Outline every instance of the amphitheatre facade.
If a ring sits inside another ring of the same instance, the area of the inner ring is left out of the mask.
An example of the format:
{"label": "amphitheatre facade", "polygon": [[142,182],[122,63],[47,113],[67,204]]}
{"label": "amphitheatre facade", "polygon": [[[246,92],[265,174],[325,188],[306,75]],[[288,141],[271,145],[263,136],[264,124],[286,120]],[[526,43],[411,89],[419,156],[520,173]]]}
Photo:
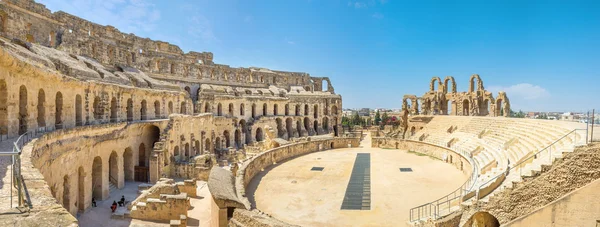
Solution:
{"label": "amphitheatre facade", "polygon": [[[585,202],[587,196],[599,196],[600,156],[597,145],[588,145],[585,124],[509,118],[510,102],[505,92],[494,95],[486,90],[479,75],[471,76],[468,92],[459,92],[453,77],[433,78],[425,95],[404,95],[400,128],[344,130],[341,125],[342,100],[327,77],[315,77],[299,72],[286,72],[254,67],[235,68],[215,63],[211,52],[184,52],[176,45],[123,33],[111,26],[102,26],[61,11],[52,13],[43,5],[30,0],[0,1],[0,131],[1,177],[0,226],[75,226],[118,225],[223,226],[368,225],[373,219],[385,226],[495,226],[502,225],[527,226],[533,223],[547,223],[551,216],[555,225],[587,225],[600,218],[594,211],[600,209],[600,205],[590,205],[576,214],[565,214],[564,209]],[[131,191],[123,206],[110,213],[108,206],[127,190]],[[399,162],[415,172],[397,176]],[[322,210],[323,214],[310,214],[311,209]],[[449,174],[442,177],[436,169]]]}

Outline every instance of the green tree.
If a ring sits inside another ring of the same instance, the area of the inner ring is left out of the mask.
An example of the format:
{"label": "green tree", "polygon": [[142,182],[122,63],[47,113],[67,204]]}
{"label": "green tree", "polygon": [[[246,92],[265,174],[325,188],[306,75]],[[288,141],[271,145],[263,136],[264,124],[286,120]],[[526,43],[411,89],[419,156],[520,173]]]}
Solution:
{"label": "green tree", "polygon": [[353,117],[352,115],[351,124],[352,126],[356,125],[360,125],[362,120],[360,116],[359,116],[357,112],[355,113],[354,113]]}
{"label": "green tree", "polygon": [[389,119],[389,117],[385,111],[382,116],[382,124],[384,124],[384,125],[388,123]]}
{"label": "green tree", "polygon": [[381,118],[379,110],[377,110],[375,116],[375,125],[379,125],[380,124],[382,119]]}

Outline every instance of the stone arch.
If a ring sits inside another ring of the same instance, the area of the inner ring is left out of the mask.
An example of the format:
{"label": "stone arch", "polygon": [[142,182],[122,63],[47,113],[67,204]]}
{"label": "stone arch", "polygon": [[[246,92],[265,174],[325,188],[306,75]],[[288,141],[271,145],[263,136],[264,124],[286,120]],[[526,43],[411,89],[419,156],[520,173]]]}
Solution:
{"label": "stone arch", "polygon": [[329,119],[326,117],[324,117],[322,121],[322,127],[325,134],[329,133]]}
{"label": "stone arch", "polygon": [[231,141],[230,138],[230,134],[228,130],[226,130],[223,132],[224,144],[225,142],[225,147],[227,147],[227,148],[231,146],[230,141]]}
{"label": "stone arch", "polygon": [[233,103],[229,103],[228,108],[228,115],[232,117],[234,116],[234,107]]}
{"label": "stone arch", "polygon": [[27,92],[27,88],[23,85],[21,85],[19,91],[19,135],[26,133],[28,129],[28,123],[27,119],[28,115],[27,102],[28,102],[27,97],[28,96]]}
{"label": "stone arch", "polygon": [[471,216],[464,226],[467,227],[475,227],[479,226],[492,227],[497,227],[501,226],[497,218],[491,214],[490,213],[481,211],[476,213]]}
{"label": "stone arch", "polygon": [[446,103],[446,114],[449,115],[456,115],[456,102],[453,100],[447,100]]}
{"label": "stone arch", "polygon": [[217,116],[222,116],[222,104],[220,103],[218,103],[217,108]]}
{"label": "stone arch", "polygon": [[[169,115],[173,113],[173,102],[171,101],[169,101],[168,106],[168,113]],[[207,112],[209,111],[204,111]]]}
{"label": "stone arch", "polygon": [[[434,92],[438,90],[443,87],[442,83],[441,78],[437,77],[433,77],[430,82],[430,92]],[[435,84],[436,80],[438,84],[438,88],[436,90],[435,85]]]}
{"label": "stone arch", "polygon": [[209,113],[211,111],[210,106],[210,102],[209,104],[208,102],[204,104],[204,111],[205,113]]}
{"label": "stone arch", "polygon": [[338,109],[336,105],[333,105],[332,108],[332,115],[336,115],[337,117],[338,113]]}
{"label": "stone arch", "polygon": [[215,153],[219,152],[217,151],[220,150],[222,145],[222,141],[221,141],[220,137],[216,137],[215,140]]}
{"label": "stone arch", "polygon": [[448,89],[449,87],[448,82],[451,82],[450,86],[452,86],[451,89],[452,89],[451,91],[452,93],[456,93],[457,92],[456,83],[454,77],[450,76],[446,76],[444,80],[444,93],[448,93]]}
{"label": "stone arch", "polygon": [[267,105],[265,102],[263,105],[263,116],[267,116]]}
{"label": "stone arch", "polygon": [[[8,133],[8,96],[7,85],[4,79],[0,79],[0,135],[7,135]],[[1,23],[4,23],[4,19],[3,17],[3,22]]]}
{"label": "stone arch", "polygon": [[245,114],[245,106],[242,102],[240,105],[240,116],[244,116]]}
{"label": "stone arch", "polygon": [[46,125],[45,100],[45,93],[43,89],[39,89],[38,93],[37,110],[37,121],[38,127],[45,127]]}
{"label": "stone arch", "polygon": [[506,117],[510,116],[510,102],[505,92],[499,92],[499,93],[496,100],[496,106],[495,110],[496,112],[496,116],[502,116]]}
{"label": "stone arch", "polygon": [[70,193],[70,179],[68,175],[64,175],[63,180],[63,194],[62,198],[63,206],[67,211],[70,211],[71,210]]}
{"label": "stone arch", "polygon": [[314,134],[315,135],[319,135],[318,125],[318,121],[315,119],[313,124]]}
{"label": "stone arch", "polygon": [[283,123],[281,118],[276,118],[277,137],[282,137],[284,136],[283,129],[284,128]]}
{"label": "stone arch", "polygon": [[313,116],[316,120],[318,117],[319,113],[319,109],[317,104],[316,103],[313,107]]}
{"label": "stone arch", "polygon": [[296,105],[295,108],[295,114],[296,116],[300,116],[300,105]]}
{"label": "stone arch", "polygon": [[259,126],[256,130],[255,138],[257,142],[263,141],[264,137],[262,129]]}
{"label": "stone arch", "polygon": [[333,127],[334,132],[334,136],[337,136],[335,137],[339,136],[338,126],[336,123]]}
{"label": "stone arch", "polygon": [[288,139],[294,137],[293,122],[292,118],[287,118],[286,121],[286,127]]}
{"label": "stone arch", "polygon": [[123,156],[123,163],[124,179],[126,181],[133,181],[134,179],[134,168],[133,153],[131,148],[127,147],[124,151]]}
{"label": "stone arch", "polygon": [[110,122],[117,122],[117,101],[116,97],[112,97],[111,101],[111,105],[110,107],[111,111]]}
{"label": "stone arch", "polygon": [[63,96],[61,92],[57,92],[55,99],[55,128],[58,129],[62,129],[63,127],[63,121],[62,117],[63,113]]}
{"label": "stone arch", "polygon": [[296,129],[298,133],[298,136],[301,137],[303,136],[302,131],[302,124],[301,120],[297,120],[296,123]]}
{"label": "stone arch", "polygon": [[179,158],[180,154],[181,156],[179,146],[175,146],[173,150],[173,156],[176,156],[174,157]]}
{"label": "stone arch", "polygon": [[84,211],[86,207],[85,205],[87,200],[84,198],[86,198],[85,182],[85,174],[84,169],[81,165],[78,169],[78,195],[77,199],[78,209],[80,211]]}
{"label": "stone arch", "polygon": [[82,112],[83,108],[82,107],[82,100],[81,95],[77,94],[75,100],[75,120],[76,126],[81,126],[83,125]]}
{"label": "stone arch", "polygon": [[410,130],[411,134],[411,136],[414,136],[416,132],[416,127],[414,126],[412,126]]}
{"label": "stone arch", "polygon": [[284,112],[285,116],[289,116],[289,104],[285,104],[285,108]]}
{"label": "stone arch", "polygon": [[100,96],[95,96],[93,105],[94,109],[94,118],[96,122],[100,122],[102,120],[104,113],[104,109],[103,109],[101,100]]}
{"label": "stone arch", "polygon": [[145,144],[143,143],[141,143],[138,148],[138,166],[143,167],[147,166],[146,165],[146,161],[145,163],[146,157],[146,153]]}
{"label": "stone arch", "polygon": [[486,116],[489,115],[491,106],[490,99],[486,99],[488,98],[484,99],[482,105],[481,103],[480,113],[482,116]]}
{"label": "stone arch", "polygon": [[109,170],[109,182],[118,187],[120,186],[119,183],[119,169],[118,156],[116,152],[117,151],[112,151],[109,157],[109,166],[108,164]]}
{"label": "stone arch", "polygon": [[278,104],[274,104],[273,109],[273,115],[276,116],[278,115]]}
{"label": "stone arch", "polygon": [[465,99],[466,100],[463,100],[462,106],[463,116],[469,116],[469,111],[470,109],[469,104],[469,100]]}
{"label": "stone arch", "polygon": [[184,100],[182,103],[181,101],[180,108],[180,113],[183,114],[187,114],[187,104]]}
{"label": "stone arch", "polygon": [[245,144],[247,144],[251,143],[251,135],[249,135],[249,130],[247,128],[246,122],[243,118],[242,120],[240,120],[239,124],[241,131],[241,132],[245,137]]}
{"label": "stone arch", "polygon": [[253,103],[251,107],[251,116],[252,118],[256,118],[256,104]]}
{"label": "stone arch", "polygon": [[304,123],[304,127],[307,132],[308,136],[311,136],[312,134],[310,128],[311,130],[310,123],[310,119],[307,117],[305,117],[303,123]]}
{"label": "stone arch", "polygon": [[92,172],[92,196],[98,200],[102,200],[104,199],[103,194],[104,183],[103,178],[103,168],[102,161],[101,157],[97,156],[93,159]]}
{"label": "stone arch", "polygon": [[127,120],[129,121],[133,121],[133,102],[131,98],[129,98],[127,102]]}
{"label": "stone arch", "polygon": [[239,129],[236,129],[234,133],[234,140],[235,146],[236,148],[240,148],[242,144],[241,143],[241,134]]}
{"label": "stone arch", "polygon": [[141,115],[140,119],[142,120],[146,120],[147,118],[147,104],[146,100],[142,100],[141,105],[140,113]]}
{"label": "stone arch", "polygon": [[195,147],[194,152],[192,156],[197,156],[195,155],[201,154],[202,150],[201,152],[201,141],[197,140],[194,141],[194,145]]}
{"label": "stone arch", "polygon": [[309,115],[309,108],[308,104],[305,104],[304,109],[304,115],[307,116]]}
{"label": "stone arch", "polygon": [[469,92],[474,92],[475,90],[475,80],[477,80],[477,85],[476,83],[477,88],[477,92],[478,91],[484,90],[483,81],[481,79],[478,74],[473,74],[470,79],[470,83]]}
{"label": "stone arch", "polygon": [[154,103],[154,110],[155,118],[160,118],[162,117],[160,111],[161,113],[160,108],[160,101],[156,100]]}
{"label": "stone arch", "polygon": [[209,138],[206,138],[205,140],[204,149],[204,153],[208,153],[210,150],[210,145],[211,143]]}
{"label": "stone arch", "polygon": [[186,159],[190,157],[190,147],[189,143],[185,143],[184,148],[184,156]]}

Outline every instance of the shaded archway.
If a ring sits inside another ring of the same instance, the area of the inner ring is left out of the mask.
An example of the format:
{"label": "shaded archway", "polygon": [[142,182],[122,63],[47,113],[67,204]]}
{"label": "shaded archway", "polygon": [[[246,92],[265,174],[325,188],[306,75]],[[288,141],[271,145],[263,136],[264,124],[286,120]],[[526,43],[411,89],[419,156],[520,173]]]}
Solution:
{"label": "shaded archway", "polygon": [[313,127],[314,131],[314,135],[319,135],[318,125],[318,121],[316,120],[314,120]]}
{"label": "shaded archway", "polygon": [[142,120],[146,120],[147,118],[147,104],[146,100],[142,100],[141,104],[140,113],[141,117],[139,118]]}
{"label": "shaded archway", "polygon": [[245,137],[245,144],[247,144],[251,143],[251,138],[252,140],[251,134],[247,127],[246,122],[243,118],[242,120],[240,120],[239,124],[241,131],[241,132]]}
{"label": "shaded archway", "polygon": [[284,134],[283,129],[284,128],[283,123],[281,118],[277,118],[276,120],[277,136],[278,137],[283,137]]}
{"label": "shaded archway", "polygon": [[317,119],[319,114],[318,114],[319,112],[318,105],[315,104],[313,108],[313,115],[315,116],[312,116],[316,119]]}
{"label": "shaded archway", "polygon": [[219,150],[220,150],[222,146],[222,142],[220,138],[221,137],[216,137],[215,140],[215,153]]}
{"label": "shaded archway", "polygon": [[0,79],[0,135],[4,135],[8,134],[8,96],[7,85],[4,79]]}
{"label": "shaded archway", "polygon": [[252,104],[251,109],[251,117],[254,118],[256,117],[256,104]]}
{"label": "shaded archway", "polygon": [[257,128],[256,132],[256,136],[255,137],[257,142],[263,141],[264,137],[263,132],[261,128]]}
{"label": "shaded archway", "polygon": [[27,119],[28,115],[27,104],[27,90],[25,86],[21,84],[19,91],[19,117],[18,115],[19,121],[19,134],[24,134],[28,129],[28,124]]}
{"label": "shaded archway", "polygon": [[192,155],[193,156],[197,156],[195,155],[201,154],[202,150],[201,152],[201,144],[199,143],[202,143],[198,140],[195,140],[194,143],[195,149],[194,147],[194,151]]}
{"label": "shaded archway", "polygon": [[267,116],[267,105],[265,102],[263,105],[263,116]]}
{"label": "shaded archway", "polygon": [[55,128],[58,129],[62,129],[63,127],[62,113],[63,109],[63,97],[61,92],[57,92],[55,99]]}
{"label": "shaded archway", "polygon": [[98,96],[97,95],[94,99],[93,108],[94,106],[94,118],[96,122],[100,122],[102,120],[104,113],[104,111],[101,102],[101,98]]}
{"label": "shaded archway", "polygon": [[305,104],[304,109],[304,115],[307,116],[309,115],[309,108],[308,104]]}
{"label": "shaded archway", "polygon": [[82,109],[83,111],[82,104],[82,99],[80,95],[76,95],[75,108],[75,114],[76,118],[75,120],[76,126],[81,126],[83,125],[82,116]]}
{"label": "shaded archway", "polygon": [[176,156],[174,157],[179,158],[180,154],[181,155],[180,153],[179,146],[175,146],[173,150],[173,156]]}
{"label": "shaded archway", "polygon": [[181,102],[180,109],[180,113],[183,114],[187,114],[187,103],[185,102]]}
{"label": "shaded archway", "polygon": [[469,116],[469,109],[470,109],[469,105],[469,101],[465,99],[463,102],[463,116]]}
{"label": "shaded archway", "polygon": [[208,138],[205,139],[204,148],[204,153],[209,153],[210,149],[210,139]]}
{"label": "shaded archway", "polygon": [[154,110],[155,118],[162,118],[160,108],[160,103],[157,99],[154,103]]}
{"label": "shaded archway", "polygon": [[138,148],[138,166],[143,167],[147,166],[146,165],[146,151],[145,144],[143,143],[141,143]]}
{"label": "shaded archway", "polygon": [[467,227],[498,227],[501,225],[500,224],[496,217],[487,212],[477,212],[466,222],[464,226]]}
{"label": "shaded archway", "polygon": [[46,122],[45,117],[46,119],[45,108],[45,93],[43,89],[40,89],[38,92],[37,111],[37,121],[38,127],[44,127],[46,126]]}
{"label": "shaded archway", "polygon": [[300,105],[296,105],[295,108],[295,114],[296,116],[300,116]]}
{"label": "shaded archway", "polygon": [[240,116],[244,116],[245,114],[245,106],[242,102],[242,104],[240,104]]}
{"label": "shaded archway", "polygon": [[78,195],[77,199],[78,209],[80,211],[84,211],[85,209],[85,201],[86,203],[85,194],[85,174],[84,169],[81,165],[78,169]]}
{"label": "shaded archway", "polygon": [[303,136],[302,131],[302,125],[301,120],[297,120],[296,125],[296,129],[298,133],[298,136],[301,137]]}
{"label": "shaded archway", "polygon": [[288,139],[291,138],[295,137],[294,136],[293,124],[293,120],[291,118],[287,118],[286,121],[286,127]]}
{"label": "shaded archway", "polygon": [[173,102],[171,101],[169,101],[168,106],[168,113],[169,115],[173,113]]}
{"label": "shaded archway", "polygon": [[109,182],[114,185],[118,187],[119,187],[119,177],[118,156],[116,152],[117,151],[112,151],[109,158]]}
{"label": "shaded archway", "polygon": [[186,159],[190,157],[190,147],[189,143],[186,143],[184,146],[184,155]]}
{"label": "shaded archway", "polygon": [[235,130],[234,135],[235,146],[236,148],[240,148],[241,146],[241,134],[239,129],[237,130]]}
{"label": "shaded archway", "polygon": [[97,200],[103,200],[103,188],[104,186],[102,176],[103,170],[102,161],[101,157],[98,156],[94,158],[92,168],[92,196]]}
{"label": "shaded archway", "polygon": [[127,102],[127,120],[129,121],[133,121],[133,102],[131,98],[129,98]]}
{"label": "shaded archway", "polygon": [[322,123],[322,127],[325,134],[329,133],[329,120],[326,116],[324,119],[323,117]]}
{"label": "shaded archway", "polygon": [[304,121],[304,127],[307,132],[308,136],[312,136],[310,124],[310,119],[307,117],[305,117],[303,123]]}
{"label": "shaded archway", "polygon": [[225,142],[224,140],[225,146],[226,148],[230,147],[230,135],[229,131],[225,130],[223,133],[223,135]]}
{"label": "shaded archway", "polygon": [[289,104],[285,104],[284,108],[284,112],[286,116],[289,116]]}
{"label": "shaded archway", "polygon": [[333,126],[334,134],[334,136],[337,136],[335,137],[339,136],[338,128],[337,124]]}
{"label": "shaded archway", "polygon": [[116,97],[113,97],[111,100],[111,105],[110,107],[111,111],[110,122],[117,122],[118,117],[117,116],[117,101]]}
{"label": "shaded archway", "polygon": [[218,103],[217,108],[217,116],[222,116],[222,104],[220,103]]}
{"label": "shaded archway", "polygon": [[338,109],[337,106],[333,105],[335,106],[332,106],[332,115],[336,115],[337,117],[338,113]]}
{"label": "shaded archway", "polygon": [[63,206],[66,210],[70,212],[71,208],[70,195],[70,180],[68,175],[64,175],[63,180],[63,195],[62,199],[63,201]]}
{"label": "shaded archway", "polygon": [[496,100],[496,106],[495,113],[496,111],[495,115],[499,117],[502,116],[504,116],[504,100],[499,98],[499,99]]}
{"label": "shaded archway", "polygon": [[233,103],[229,103],[228,108],[228,114],[231,118],[232,117],[234,116],[234,107]]}
{"label": "shaded archway", "polygon": [[411,134],[411,136],[414,136],[416,132],[416,127],[414,126],[412,126],[410,130]]}
{"label": "shaded archway", "polygon": [[126,148],[123,154],[123,162],[124,180],[127,181],[133,181],[134,179],[134,168],[133,153],[131,148],[129,147],[127,148]]}

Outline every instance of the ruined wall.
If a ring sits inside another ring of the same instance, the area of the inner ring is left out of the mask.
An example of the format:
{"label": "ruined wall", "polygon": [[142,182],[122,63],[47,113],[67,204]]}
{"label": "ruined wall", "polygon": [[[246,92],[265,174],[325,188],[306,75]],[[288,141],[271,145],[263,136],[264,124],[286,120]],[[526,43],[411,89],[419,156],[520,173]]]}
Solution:
{"label": "ruined wall", "polygon": [[133,218],[137,219],[159,221],[180,220],[181,215],[189,216],[187,212],[190,208],[189,194],[188,196],[185,191],[189,191],[193,187],[194,192],[196,188],[195,182],[179,182],[175,183],[172,179],[162,179],[149,189],[145,191],[129,205],[130,215]]}

